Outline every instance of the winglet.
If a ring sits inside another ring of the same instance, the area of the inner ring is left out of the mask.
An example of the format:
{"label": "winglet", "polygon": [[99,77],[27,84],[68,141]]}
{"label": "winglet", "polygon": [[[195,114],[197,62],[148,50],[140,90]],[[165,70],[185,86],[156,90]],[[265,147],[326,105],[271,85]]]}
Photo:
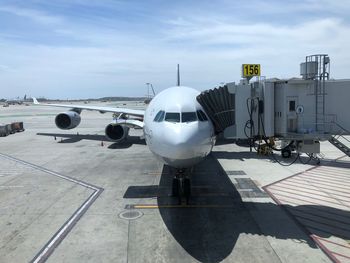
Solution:
{"label": "winglet", "polygon": [[33,103],[37,105],[40,104],[35,97],[31,98],[33,99]]}

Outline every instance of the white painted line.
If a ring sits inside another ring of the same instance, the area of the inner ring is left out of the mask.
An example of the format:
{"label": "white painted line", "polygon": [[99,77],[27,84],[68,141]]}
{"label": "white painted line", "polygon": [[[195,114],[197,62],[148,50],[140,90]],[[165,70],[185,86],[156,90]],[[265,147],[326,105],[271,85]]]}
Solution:
{"label": "white painted line", "polygon": [[11,185],[13,186],[9,185],[10,186],[2,185],[4,186],[0,186],[0,189],[5,189],[20,188],[24,188],[24,186],[22,185]]}
{"label": "white painted line", "polygon": [[94,191],[90,196],[73,214],[64,224],[54,235],[49,241],[39,252],[31,261],[36,263],[41,262],[45,262],[50,255],[53,251],[60,243],[63,239],[69,232],[77,221],[81,218],[88,208],[95,200],[101,193],[105,189],[100,188],[70,177],[62,175],[53,171],[47,169],[10,156],[0,153],[0,157],[6,158],[7,159],[46,173],[60,178],[74,183]]}
{"label": "white painted line", "polygon": [[50,249],[57,246],[56,242],[61,242],[58,240],[62,237],[61,236],[65,235],[68,228],[75,223],[76,219],[83,213],[85,208],[90,204],[97,194],[99,194],[99,191],[95,191],[84,203],[73,215],[68,222],[66,222],[59,232],[55,234],[54,238],[45,246],[44,250],[42,250],[40,254],[38,254],[33,262],[36,263],[41,262],[41,260],[46,258],[48,253]]}
{"label": "white painted line", "polygon": [[45,168],[39,166],[26,162],[19,159],[14,158],[10,156],[6,155],[0,153],[0,156],[6,158],[15,162],[17,162],[30,167],[50,174],[68,181],[70,181],[83,186],[97,191],[100,188],[95,187],[91,185],[75,179],[65,176],[49,170]]}

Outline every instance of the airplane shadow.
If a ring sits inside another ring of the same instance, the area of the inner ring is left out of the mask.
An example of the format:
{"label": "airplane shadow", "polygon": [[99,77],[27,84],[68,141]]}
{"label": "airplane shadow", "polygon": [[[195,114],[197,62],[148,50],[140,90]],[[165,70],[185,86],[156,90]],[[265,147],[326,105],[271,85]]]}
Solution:
{"label": "airplane shadow", "polygon": [[[74,143],[78,142],[82,140],[89,140],[102,142],[103,141],[110,141],[107,137],[103,135],[91,134],[76,134],[48,133],[37,133],[37,135],[55,137],[53,138],[59,139],[58,143]],[[140,138],[139,136],[128,136],[128,138],[122,142],[116,143],[114,143],[108,146],[109,149],[119,149],[128,148],[135,144],[144,145],[146,145],[145,140]]]}
{"label": "airplane shadow", "polygon": [[[290,227],[290,221],[281,219],[281,208],[294,209],[301,211],[309,211],[313,209],[322,210],[326,213],[333,214],[341,214],[345,217],[350,218],[350,212],[324,206],[310,205],[302,205],[294,207],[288,206],[279,206],[272,203],[248,202],[243,202],[238,191],[216,159],[212,155],[195,167],[192,179],[192,195],[190,201],[191,208],[169,208],[169,205],[177,204],[178,199],[170,196],[173,174],[172,169],[167,166],[163,167],[159,185],[139,186],[130,186],[123,198],[145,198],[156,197],[161,217],[168,230],[175,239],[192,257],[201,262],[220,262],[230,255],[241,233],[265,236],[270,236],[280,239],[294,239],[306,243],[312,248],[316,248],[314,241],[298,228]],[[265,227],[261,229],[251,214],[263,210],[264,218],[258,218]],[[325,237],[330,237],[326,234],[321,232],[318,236]]]}

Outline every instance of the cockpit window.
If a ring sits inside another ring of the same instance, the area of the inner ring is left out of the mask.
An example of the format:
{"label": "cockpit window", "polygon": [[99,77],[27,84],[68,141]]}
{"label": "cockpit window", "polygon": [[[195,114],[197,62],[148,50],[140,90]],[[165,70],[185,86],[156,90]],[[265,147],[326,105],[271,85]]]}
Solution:
{"label": "cockpit window", "polygon": [[165,114],[165,121],[172,122],[180,122],[180,113],[176,113],[168,112]]}
{"label": "cockpit window", "polygon": [[182,115],[182,122],[192,122],[197,121],[197,117],[196,112],[183,112]]}
{"label": "cockpit window", "polygon": [[156,122],[162,122],[164,119],[165,112],[163,111],[159,111],[155,117],[154,120]]}
{"label": "cockpit window", "polygon": [[205,121],[208,121],[208,119],[204,112],[201,110],[197,110],[197,114],[199,121],[203,121],[201,122]]}

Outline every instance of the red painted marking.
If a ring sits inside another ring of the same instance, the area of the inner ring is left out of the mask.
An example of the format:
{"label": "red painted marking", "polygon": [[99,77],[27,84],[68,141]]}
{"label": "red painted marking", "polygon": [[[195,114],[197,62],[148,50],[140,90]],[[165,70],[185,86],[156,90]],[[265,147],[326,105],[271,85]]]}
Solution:
{"label": "red painted marking", "polygon": [[[342,224],[346,225],[350,225],[350,223],[348,222],[346,222],[329,217],[323,215],[317,214],[307,211],[307,212],[300,209],[296,207],[288,207],[288,209],[292,210],[297,211],[304,214],[313,216],[321,218],[326,220],[335,221]],[[333,216],[337,214],[332,214]],[[347,218],[346,216],[346,218],[350,220],[350,218]],[[321,211],[323,210],[318,210]]]}
{"label": "red painted marking", "polygon": [[[305,189],[313,191],[318,191],[322,192],[329,190],[328,188],[322,187],[318,187],[311,185],[309,185],[313,187],[314,188],[304,187],[306,186],[301,186],[298,184],[293,184],[293,182],[292,182],[286,181],[288,182],[281,182],[280,185],[282,184],[285,185],[289,185],[297,187],[297,189]],[[347,198],[350,198],[350,195],[343,195],[339,194],[339,192],[340,191],[332,191],[334,192],[328,191],[330,192],[325,192],[326,193]],[[278,185],[272,185],[268,187],[275,187]],[[346,192],[340,192],[341,193],[348,193]],[[336,194],[333,193],[336,192]],[[321,191],[320,190],[321,188]]]}
{"label": "red painted marking", "polygon": [[[322,232],[326,232],[331,234],[334,236],[341,237],[347,239],[349,239],[350,235],[350,230],[337,226],[332,225],[327,223],[321,222],[316,219],[312,219],[299,215],[293,214],[293,212],[290,212],[296,217],[301,219],[299,220],[306,220],[312,222],[310,223],[315,223],[321,225],[328,226],[326,227],[331,227],[330,231],[325,230],[321,230]],[[336,231],[345,232],[349,232],[349,235],[339,235],[335,233]],[[313,228],[316,226],[310,225],[307,223],[302,223],[309,227]]]}
{"label": "red painted marking", "polygon": [[333,241],[325,239],[323,238],[319,237],[317,238],[328,243],[335,244],[335,245],[350,249],[350,246],[347,246]]}
{"label": "red painted marking", "polygon": [[[333,177],[322,175],[323,174],[318,174],[307,172],[306,173],[299,175],[298,178],[300,177],[302,178],[306,177],[314,180],[314,179],[318,180],[332,183],[337,182],[337,180],[332,178]],[[346,186],[350,186],[350,185],[347,184]],[[342,181],[341,181],[342,183],[344,182]]]}
{"label": "red painted marking", "polygon": [[[302,180],[303,178],[305,182],[315,184],[314,183],[320,184],[326,186],[332,187],[334,188],[338,188],[342,190],[345,190],[350,191],[350,188],[346,188],[332,185],[333,184],[329,184],[322,182],[321,183],[319,179],[317,182],[312,180],[311,178],[307,178],[310,180],[304,179],[304,178],[303,176]],[[295,178],[291,178],[293,179],[289,179],[291,180],[295,180]],[[301,174],[300,176],[302,176]]]}
{"label": "red painted marking", "polygon": [[[302,223],[303,227],[305,227],[310,233],[314,233],[315,231],[319,232],[323,232],[321,233],[326,234],[330,236],[334,236],[334,233],[321,229],[317,227],[308,225],[300,222],[301,225]],[[338,237],[341,238],[343,237]]]}
{"label": "red painted marking", "polygon": [[[337,197],[331,196],[330,192],[328,195],[324,195],[317,193],[316,193],[309,191],[301,190],[306,188],[301,188],[297,189],[284,186],[273,185],[269,187],[277,190],[279,190],[275,188],[280,188],[292,190],[294,190],[297,192],[293,192],[297,195],[299,195],[300,192],[305,193],[313,194],[313,195],[317,194],[317,195],[321,196],[338,200],[346,202],[350,202],[350,198],[349,196],[349,200],[344,200]],[[320,192],[319,190],[315,190],[315,191]],[[323,193],[325,193],[325,192],[321,192]]]}
{"label": "red painted marking", "polygon": [[319,169],[317,169],[323,172],[325,171],[326,172],[330,172],[328,173],[332,172],[337,176],[348,176],[346,175],[350,176],[350,172],[349,174],[348,169],[350,168],[336,167],[332,169],[331,169],[328,167],[322,166],[324,167],[319,167]]}
{"label": "red painted marking", "polygon": [[[279,193],[274,193],[274,195],[282,196],[284,197],[298,200],[311,203],[322,206],[327,206],[324,204],[316,203],[314,202],[299,198],[287,196]],[[331,203],[331,204],[340,206],[340,207],[344,208],[344,206],[334,203]],[[331,202],[323,201],[325,203],[329,203]],[[314,199],[313,200],[317,198],[314,198],[310,197],[310,199]]]}
{"label": "red painted marking", "polygon": [[[311,206],[310,209],[312,209],[324,212],[325,213],[331,214],[336,216],[341,217],[348,219],[348,217],[340,214],[330,212],[327,210],[323,210],[322,208],[318,208],[312,205],[315,203],[310,202],[310,204],[304,204],[296,203],[291,201],[287,201],[283,199],[279,198],[281,199],[278,200],[283,201],[279,203],[279,205],[284,206],[288,205],[293,204],[297,206]],[[290,206],[293,208],[296,206]],[[285,207],[286,209],[289,207]],[[282,203],[283,202],[285,203]]]}
{"label": "red painted marking", "polygon": [[[324,171],[324,173],[318,173],[317,168],[321,169],[324,167],[314,167],[305,171],[288,177],[262,187],[265,192],[268,193],[275,202],[283,207],[303,228],[332,261],[337,262],[341,262],[336,256],[350,259],[350,257],[330,250],[321,242],[321,240],[339,246],[350,249],[350,247],[332,241],[326,240],[315,235],[311,232],[310,228],[326,233],[328,231],[320,230],[314,227],[306,227],[305,223],[300,222],[300,220],[313,222],[320,225],[325,225],[330,227],[337,231],[345,232],[350,232],[346,229],[340,228],[336,226],[317,221],[317,219],[321,219],[330,220],[348,225],[349,224],[333,218],[328,218],[323,215],[316,215],[312,213],[303,211],[298,209],[297,206],[312,204],[319,206],[326,206],[312,201],[307,201],[301,198],[298,198],[299,196],[317,200],[323,203],[333,203],[347,210],[349,209],[342,204],[326,201],[314,196],[306,196],[305,194],[311,194],[342,201],[349,202],[348,200],[339,199],[338,197],[350,198],[350,196],[338,194],[340,193],[347,194],[350,192],[350,188],[342,187],[343,185],[348,186],[347,181],[343,181],[343,175],[338,174],[344,171],[337,171],[335,167],[333,171]],[[346,219],[350,219],[349,217],[326,211],[313,207],[309,207],[322,212],[328,214]],[[321,191],[326,190],[336,192],[335,194],[328,193],[334,196],[327,196],[317,193],[318,192],[325,193]],[[316,218],[315,220],[305,217],[293,214],[293,209],[300,214],[300,213],[305,216],[310,215]],[[297,205],[296,207],[283,205],[283,201],[286,204],[293,204]],[[342,186],[332,185],[333,182],[340,184]],[[309,187],[300,186],[306,183]],[[282,195],[285,193],[293,195],[291,196]],[[284,200],[283,197],[294,200]],[[294,203],[299,200],[302,204]],[[333,172],[337,175],[327,173]],[[282,193],[276,193],[274,190]],[[287,184],[288,188],[283,184]],[[276,197],[278,196],[282,196],[282,198]],[[334,235],[334,233],[327,233]],[[279,186],[278,183],[282,183]],[[298,187],[296,189],[292,187]],[[317,192],[312,193],[311,191]],[[300,218],[299,220],[295,218]],[[309,188],[311,187],[316,189]]]}
{"label": "red painted marking", "polygon": [[306,176],[321,178],[323,180],[327,180],[331,182],[338,182],[343,184],[347,186],[350,186],[349,181],[350,177],[346,180],[339,180],[335,179],[330,176],[322,174],[319,174],[308,172],[304,174],[303,175],[303,176],[308,175]]}
{"label": "red painted marking", "polygon": [[331,251],[318,240],[318,237],[310,233],[311,234],[310,236],[316,243],[325,253],[330,259],[336,263],[340,263],[340,261],[333,255],[332,251]]}
{"label": "red painted marking", "polygon": [[335,182],[346,183],[348,183],[350,178],[350,175],[349,178],[347,178],[343,180],[336,179],[330,175],[323,174],[319,174],[312,172],[308,172],[306,173],[305,174],[305,175],[309,175],[315,177],[315,176],[320,177],[326,179],[330,179]]}
{"label": "red painted marking", "polygon": [[316,167],[312,167],[302,172],[297,173],[293,175],[287,177],[274,182],[270,184],[266,185],[263,187],[261,187],[265,190],[264,188],[266,188],[270,186],[278,183],[285,180],[292,178],[305,172],[310,171],[314,169],[318,168],[318,166],[314,166]]}
{"label": "red painted marking", "polygon": [[[338,205],[343,205],[343,206],[345,205],[339,202],[333,202],[326,200],[314,197],[314,196],[300,194],[300,190],[298,193],[294,192],[287,191],[283,190],[277,190],[276,188],[276,191],[288,193],[293,195],[305,197],[314,199],[319,200],[321,201],[330,203]],[[328,199],[336,200],[336,201],[338,200],[331,197],[327,196]],[[289,198],[293,198],[292,196]]]}
{"label": "red painted marking", "polygon": [[349,259],[350,259],[350,257],[343,254],[342,254],[335,252],[331,251],[332,254],[342,257]]}
{"label": "red painted marking", "polygon": [[[318,188],[322,190],[326,190],[335,191],[337,192],[337,195],[341,196],[343,195],[338,194],[338,192],[343,193],[349,194],[348,193],[350,192],[347,192],[336,190],[329,188],[317,186],[317,187],[313,185],[309,184],[309,186],[311,186],[318,190]],[[299,187],[301,187],[300,184],[297,184],[290,181],[285,181],[287,182],[282,182],[279,184],[284,184],[291,185]],[[313,189],[305,187],[306,186],[302,186],[302,188],[313,190]],[[275,185],[272,185],[268,187],[274,186]],[[346,197],[350,197],[350,196],[343,196]]]}
{"label": "red painted marking", "polygon": [[333,178],[344,179],[348,179],[350,178],[350,174],[342,174],[337,171],[330,171],[320,170],[322,171],[316,170],[318,171],[309,171],[309,173],[316,173],[326,175],[332,176]]}

